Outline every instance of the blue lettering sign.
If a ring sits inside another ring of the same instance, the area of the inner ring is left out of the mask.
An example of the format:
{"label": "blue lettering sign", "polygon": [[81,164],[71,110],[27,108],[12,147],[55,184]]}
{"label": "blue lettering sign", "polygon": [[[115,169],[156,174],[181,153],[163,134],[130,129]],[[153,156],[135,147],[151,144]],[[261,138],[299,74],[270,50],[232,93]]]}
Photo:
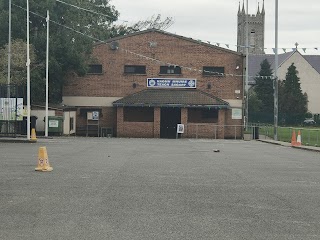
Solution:
{"label": "blue lettering sign", "polygon": [[154,88],[196,88],[196,79],[178,79],[160,78],[148,78],[147,81],[147,87]]}

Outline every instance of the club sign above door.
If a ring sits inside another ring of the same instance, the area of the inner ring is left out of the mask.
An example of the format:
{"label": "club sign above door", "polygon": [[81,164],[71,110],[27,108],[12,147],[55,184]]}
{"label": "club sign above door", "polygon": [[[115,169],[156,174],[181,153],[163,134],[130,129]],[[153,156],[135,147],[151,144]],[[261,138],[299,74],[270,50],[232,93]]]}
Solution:
{"label": "club sign above door", "polygon": [[150,88],[188,88],[195,89],[196,87],[196,79],[189,79],[171,78],[147,78],[147,87]]}

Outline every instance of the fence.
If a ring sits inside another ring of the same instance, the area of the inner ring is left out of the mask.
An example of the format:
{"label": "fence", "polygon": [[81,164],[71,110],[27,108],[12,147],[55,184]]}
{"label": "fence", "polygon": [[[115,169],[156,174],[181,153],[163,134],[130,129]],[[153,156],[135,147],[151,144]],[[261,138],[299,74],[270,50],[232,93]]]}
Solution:
{"label": "fence", "polygon": [[0,85],[0,137],[15,137],[17,133],[21,132],[21,125],[23,118],[23,87],[18,87],[14,85]]}
{"label": "fence", "polygon": [[[274,125],[256,124],[251,124],[245,130],[245,126],[241,125],[217,125],[197,123],[191,124],[190,123],[185,125],[185,131],[182,137],[187,138],[198,138],[221,139],[243,139],[247,140],[256,139],[274,139]],[[277,127],[278,136],[278,140],[285,142],[291,142],[292,132],[295,131],[297,136],[299,129],[301,134],[302,145],[316,146],[320,147],[320,129],[316,128],[282,127]]]}
{"label": "fence", "polygon": [[[294,130],[297,136],[298,131],[300,131],[301,135],[301,141],[302,145],[311,146],[315,146],[319,147],[320,145],[320,129],[311,127],[310,128],[290,127],[278,127],[278,140],[280,141],[287,142],[291,142],[291,137]],[[274,127],[270,125],[271,126],[260,126],[260,133],[265,134],[263,135],[267,138],[272,138],[273,140],[274,131]]]}
{"label": "fence", "polygon": [[187,138],[200,138],[219,139],[242,139],[243,135],[243,125],[216,125],[201,123],[190,123],[185,125],[185,131],[182,137]]}

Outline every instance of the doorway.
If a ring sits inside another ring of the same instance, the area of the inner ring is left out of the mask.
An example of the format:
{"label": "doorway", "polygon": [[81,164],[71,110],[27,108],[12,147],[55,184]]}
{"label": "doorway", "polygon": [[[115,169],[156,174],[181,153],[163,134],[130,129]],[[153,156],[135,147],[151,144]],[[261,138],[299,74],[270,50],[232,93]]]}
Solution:
{"label": "doorway", "polygon": [[165,138],[172,139],[176,138],[177,126],[177,124],[181,123],[181,109],[179,108],[161,108],[161,112],[160,129],[160,138]]}

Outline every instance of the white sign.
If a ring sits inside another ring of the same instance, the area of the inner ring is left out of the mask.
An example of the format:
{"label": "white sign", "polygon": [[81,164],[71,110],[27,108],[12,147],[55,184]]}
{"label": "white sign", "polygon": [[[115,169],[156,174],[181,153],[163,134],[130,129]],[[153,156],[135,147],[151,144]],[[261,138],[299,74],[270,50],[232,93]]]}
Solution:
{"label": "white sign", "polygon": [[177,133],[184,133],[184,124],[177,124]]}
{"label": "white sign", "polygon": [[238,120],[242,119],[242,109],[238,109],[234,108],[233,110],[232,108],[232,119]]}
{"label": "white sign", "polygon": [[23,98],[0,98],[0,120],[13,120],[22,121],[23,119]]}
{"label": "white sign", "polygon": [[49,127],[52,128],[58,128],[59,126],[59,121],[57,120],[49,120]]}
{"label": "white sign", "polygon": [[168,78],[148,78],[147,81],[147,87],[152,88],[187,88],[192,89],[196,88],[196,79]]}
{"label": "white sign", "polygon": [[99,120],[99,112],[98,111],[94,111],[93,113],[92,111],[92,120]]}

